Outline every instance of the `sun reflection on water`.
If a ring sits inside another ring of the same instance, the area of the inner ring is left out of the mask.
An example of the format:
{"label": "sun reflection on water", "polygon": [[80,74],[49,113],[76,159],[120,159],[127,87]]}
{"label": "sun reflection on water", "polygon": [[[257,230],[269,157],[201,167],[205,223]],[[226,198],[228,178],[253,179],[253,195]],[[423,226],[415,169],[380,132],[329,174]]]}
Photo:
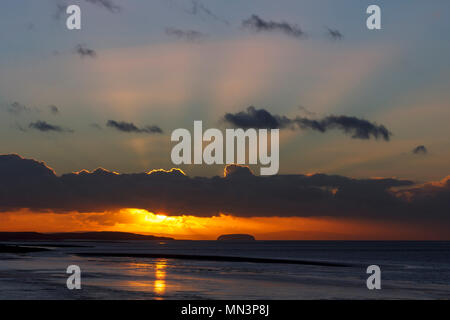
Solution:
{"label": "sun reflection on water", "polygon": [[166,287],[166,283],[165,279],[166,275],[167,260],[165,259],[159,259],[156,261],[155,268],[155,274],[154,291],[156,294],[161,295],[165,293]]}
{"label": "sun reflection on water", "polygon": [[149,291],[153,291],[157,295],[156,299],[161,299],[161,297],[166,291],[166,277],[167,259],[156,259],[153,263],[149,263],[135,262],[127,264],[132,270],[132,274],[140,276],[149,275],[149,271],[154,273],[154,280],[138,281],[127,281],[127,285],[134,287],[139,290]]}

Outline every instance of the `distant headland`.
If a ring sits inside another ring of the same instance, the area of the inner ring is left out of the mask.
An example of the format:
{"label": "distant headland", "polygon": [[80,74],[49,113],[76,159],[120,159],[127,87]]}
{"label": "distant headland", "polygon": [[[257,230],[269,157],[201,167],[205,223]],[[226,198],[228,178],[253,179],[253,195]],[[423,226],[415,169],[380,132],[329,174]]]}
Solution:
{"label": "distant headland", "polygon": [[228,234],[224,235],[220,235],[217,239],[219,241],[255,241],[255,237],[251,235],[247,234]]}
{"label": "distant headland", "polygon": [[161,237],[150,235],[145,235],[123,232],[113,232],[106,231],[102,232],[84,232],[62,233],[48,233],[26,232],[0,232],[0,241],[38,241],[61,240],[97,240],[102,241],[147,240],[174,240],[173,238],[167,237]]}

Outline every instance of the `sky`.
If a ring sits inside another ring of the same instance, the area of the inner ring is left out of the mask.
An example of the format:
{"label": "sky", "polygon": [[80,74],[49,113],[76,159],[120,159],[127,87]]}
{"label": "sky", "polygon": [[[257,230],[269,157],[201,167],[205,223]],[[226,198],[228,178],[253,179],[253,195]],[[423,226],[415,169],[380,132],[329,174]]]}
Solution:
{"label": "sky", "polygon": [[[342,239],[383,239],[450,238],[448,208],[450,161],[450,90],[450,26],[448,1],[299,1],[225,1],[157,0],[153,1],[85,0],[6,0],[1,3],[0,19],[0,156],[3,194],[0,199],[0,231],[44,231],[115,230],[170,235],[184,238],[211,239],[222,233],[249,232],[263,239],[337,238]],[[260,129],[268,124],[255,117],[263,113],[280,131],[280,171],[277,177],[259,178],[257,167],[236,171],[224,178],[224,165],[181,165],[182,175],[177,171],[148,174],[152,169],[172,169],[170,133],[177,128],[192,130],[194,120],[202,120],[204,128],[226,128],[239,126],[244,119]],[[76,3],[82,10],[82,30],[67,30],[63,7]],[[371,4],[380,5],[382,12],[382,30],[366,29],[366,8]],[[191,189],[207,194],[206,199]]]}

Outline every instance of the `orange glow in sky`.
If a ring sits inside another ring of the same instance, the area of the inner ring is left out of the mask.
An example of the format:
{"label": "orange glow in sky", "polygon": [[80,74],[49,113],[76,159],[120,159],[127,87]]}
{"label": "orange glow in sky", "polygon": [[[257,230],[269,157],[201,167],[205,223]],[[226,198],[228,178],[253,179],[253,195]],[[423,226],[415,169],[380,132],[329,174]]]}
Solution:
{"label": "orange glow in sky", "polygon": [[167,216],[161,213],[156,214],[142,209],[133,209],[129,208],[113,212],[97,213],[69,213],[65,214],[45,213],[38,213],[25,210],[3,213],[0,217],[0,231],[68,232],[85,231],[119,231],[172,237],[176,239],[211,240],[222,234],[239,233],[246,233],[254,235],[258,240],[331,240],[416,239],[433,239],[438,232],[434,229],[432,235],[425,232],[426,228],[416,226],[392,223],[377,223],[365,221],[325,218],[279,217],[237,217],[229,215],[223,215],[211,217],[179,216]]}

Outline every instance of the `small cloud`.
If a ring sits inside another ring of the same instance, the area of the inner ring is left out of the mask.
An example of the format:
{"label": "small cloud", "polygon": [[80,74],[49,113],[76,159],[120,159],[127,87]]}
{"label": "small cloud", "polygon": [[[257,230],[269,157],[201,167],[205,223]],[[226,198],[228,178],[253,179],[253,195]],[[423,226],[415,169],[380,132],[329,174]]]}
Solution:
{"label": "small cloud", "polygon": [[427,148],[423,145],[420,145],[416,147],[412,150],[413,155],[414,154],[419,155],[419,154],[424,155],[428,153],[428,152]]}
{"label": "small cloud", "polygon": [[291,120],[286,117],[282,117],[277,115],[273,115],[265,109],[257,109],[252,106],[243,111],[236,113],[228,113],[224,115],[224,120],[229,123],[236,127],[246,129],[250,128],[263,129],[282,129],[292,124],[292,120]]}
{"label": "small cloud", "polygon": [[332,29],[327,27],[327,34],[331,39],[336,40],[341,40],[343,39],[343,35],[342,34],[339,30],[335,29]]}
{"label": "small cloud", "polygon": [[57,3],[56,4],[56,10],[54,14],[53,13],[53,18],[56,20],[60,20],[66,12],[66,10],[68,6],[68,4],[64,2],[59,2]]}
{"label": "small cloud", "polygon": [[69,129],[65,129],[57,125],[53,125],[48,123],[44,121],[37,121],[29,124],[29,128],[32,129],[34,129],[43,132],[61,132],[59,133],[66,132],[73,132],[73,130]]}
{"label": "small cloud", "polygon": [[[84,1],[105,9],[113,13],[118,13],[122,11],[121,7],[111,0],[84,0]],[[66,14],[66,10],[69,5],[67,2],[63,2],[59,0],[57,0],[55,13],[53,15],[54,19],[57,20],[61,20],[62,17]]]}
{"label": "small cloud", "polygon": [[309,110],[305,107],[300,105],[299,107],[298,105],[299,110],[300,110],[305,114],[309,116],[314,116],[317,114],[314,112]]}
{"label": "small cloud", "polygon": [[[42,108],[34,107],[29,107],[18,102],[14,102],[3,107],[4,110],[12,114],[17,116],[21,115],[25,113],[38,113],[42,112]],[[54,105],[49,105],[46,107],[51,114],[56,115],[59,113],[59,108]]]}
{"label": "small cloud", "polygon": [[32,109],[18,102],[14,102],[5,106],[5,110],[10,113],[15,115],[19,115],[23,113],[26,113],[32,111]]}
{"label": "small cloud", "polygon": [[201,32],[193,30],[184,30],[173,28],[167,28],[166,27],[165,32],[167,35],[176,37],[176,38],[192,42],[198,42],[204,40],[207,36],[207,35]]}
{"label": "small cloud", "polygon": [[96,51],[85,46],[81,44],[80,44],[75,47],[75,53],[77,53],[80,57],[84,58],[85,57],[95,58],[97,55]]}
{"label": "small cloud", "polygon": [[26,132],[27,130],[20,124],[16,122],[15,124],[15,128],[22,132]]}
{"label": "small cloud", "polygon": [[191,3],[191,8],[185,11],[188,13],[192,15],[199,16],[204,16],[208,17],[225,24],[225,25],[229,25],[230,23],[225,19],[214,13],[207,7],[202,3],[201,2],[196,0],[192,0]]}
{"label": "small cloud", "polygon": [[50,105],[48,106],[47,106],[51,114],[55,115],[59,114],[59,108],[54,105]]}
{"label": "small cloud", "polygon": [[224,171],[224,177],[230,178],[233,177],[245,177],[254,176],[253,172],[252,171],[248,166],[236,164],[230,164],[225,166]]}
{"label": "small cloud", "polygon": [[100,125],[96,123],[93,123],[89,125],[91,126],[91,127],[99,130],[103,130],[102,126],[100,126]]}
{"label": "small cloud", "polygon": [[116,4],[116,3],[111,0],[84,0],[87,2],[96,5],[105,9],[113,13],[117,13],[121,12],[122,8]]}
{"label": "small cloud", "polygon": [[303,37],[305,34],[303,30],[299,26],[285,22],[280,22],[268,21],[264,20],[257,15],[252,15],[251,17],[243,21],[242,24],[243,27],[257,32],[280,32],[292,37],[299,38]]}
{"label": "small cloud", "polygon": [[338,129],[342,131],[346,134],[350,134],[352,138],[367,140],[372,137],[378,140],[380,138],[386,141],[389,141],[392,134],[384,125],[379,125],[370,121],[352,116],[347,116],[343,115],[337,116],[331,115],[318,120],[299,117],[295,118],[293,121],[299,127],[305,129],[312,129],[323,133],[331,129]]}
{"label": "small cloud", "polygon": [[148,126],[141,128],[137,127],[135,124],[121,121],[108,120],[106,124],[107,127],[113,128],[119,131],[129,133],[138,133],[159,134],[163,133],[163,130],[159,127],[154,125],[152,126]]}

